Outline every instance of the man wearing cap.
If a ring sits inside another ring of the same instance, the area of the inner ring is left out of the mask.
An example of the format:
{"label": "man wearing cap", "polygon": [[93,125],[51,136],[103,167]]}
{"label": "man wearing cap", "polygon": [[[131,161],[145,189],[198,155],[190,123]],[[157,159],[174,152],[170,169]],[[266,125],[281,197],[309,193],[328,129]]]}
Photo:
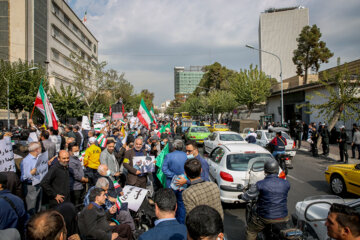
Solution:
{"label": "man wearing cap", "polygon": [[91,136],[89,140],[90,146],[85,152],[84,162],[84,166],[86,167],[85,173],[89,180],[89,184],[90,186],[94,186],[96,182],[96,175],[97,169],[100,164],[100,157],[101,151],[100,147],[96,146],[96,138]]}
{"label": "man wearing cap", "polygon": [[108,138],[107,142],[106,149],[103,150],[100,155],[100,163],[108,166],[108,167],[110,171],[110,176],[116,178],[120,176],[120,171],[119,164],[114,154],[116,140],[115,142],[114,138]]}
{"label": "man wearing cap", "polygon": [[340,157],[340,161],[338,162],[344,162],[344,155],[345,157],[345,163],[348,163],[348,159],[347,144],[347,136],[345,128],[345,126],[341,126],[340,129],[340,134],[337,140],[338,144],[339,142]]}

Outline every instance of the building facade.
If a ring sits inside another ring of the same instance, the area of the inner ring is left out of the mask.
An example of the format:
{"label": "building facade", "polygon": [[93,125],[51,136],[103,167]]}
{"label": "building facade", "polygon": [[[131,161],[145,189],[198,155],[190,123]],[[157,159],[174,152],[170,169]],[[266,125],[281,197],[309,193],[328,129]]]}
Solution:
{"label": "building facade", "polygon": [[174,92],[175,98],[183,99],[184,98],[186,99],[187,96],[194,92],[194,91],[200,82],[204,74],[204,73],[201,66],[189,66],[191,67],[187,69],[184,67],[175,67],[174,70]]}
{"label": "building facade", "polygon": [[[302,7],[291,7],[293,8],[273,9],[269,9],[260,15],[259,28],[259,48],[266,51],[276,54],[281,59],[282,67],[282,78],[286,79],[296,75],[296,67],[292,60],[293,56],[293,52],[297,47],[297,42],[296,40],[299,36],[303,27],[309,25],[309,9]],[[273,78],[275,78],[280,82],[280,64],[278,59],[270,54],[262,52],[259,52],[260,69]]]}
{"label": "building facade", "polygon": [[0,0],[0,58],[10,61],[24,60],[29,61],[33,61],[46,67],[50,86],[54,86],[58,89],[62,83],[64,86],[71,85],[74,73],[72,69],[70,54],[73,52],[83,57],[90,62],[97,63],[98,59],[98,41],[67,4],[64,0]]}

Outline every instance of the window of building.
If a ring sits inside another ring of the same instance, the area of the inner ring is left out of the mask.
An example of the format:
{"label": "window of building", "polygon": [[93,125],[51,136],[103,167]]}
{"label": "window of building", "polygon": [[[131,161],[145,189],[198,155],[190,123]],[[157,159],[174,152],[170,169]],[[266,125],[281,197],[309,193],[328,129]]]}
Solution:
{"label": "window of building", "polygon": [[65,25],[69,26],[70,25],[70,21],[68,17],[64,14],[64,21]]}
{"label": "window of building", "polygon": [[96,45],[94,43],[93,50],[95,54],[96,52]]}

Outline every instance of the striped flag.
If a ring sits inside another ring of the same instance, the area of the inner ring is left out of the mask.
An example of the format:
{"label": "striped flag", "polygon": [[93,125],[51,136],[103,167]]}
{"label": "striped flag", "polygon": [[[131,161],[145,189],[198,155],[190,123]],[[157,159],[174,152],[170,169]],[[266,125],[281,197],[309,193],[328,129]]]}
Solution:
{"label": "striped flag", "polygon": [[121,208],[122,203],[119,197],[119,195],[116,200],[116,205],[118,210],[122,209]]}
{"label": "striped flag", "polygon": [[106,147],[107,141],[107,139],[104,134],[101,133],[97,138],[98,139],[96,139],[100,147],[104,147],[102,148]]}
{"label": "striped flag", "polygon": [[154,110],[152,106],[150,112],[150,113],[153,119],[153,123],[155,124],[156,128],[158,128],[158,126],[154,112]]}
{"label": "striped flag", "polygon": [[141,101],[139,109],[137,116],[141,123],[148,129],[150,129],[150,125],[153,121],[153,119],[148,109],[147,108],[145,103],[143,99],[141,99]]}
{"label": "striped flag", "polygon": [[121,187],[119,183],[115,180],[114,182],[113,180],[114,188],[116,189],[120,187]]}

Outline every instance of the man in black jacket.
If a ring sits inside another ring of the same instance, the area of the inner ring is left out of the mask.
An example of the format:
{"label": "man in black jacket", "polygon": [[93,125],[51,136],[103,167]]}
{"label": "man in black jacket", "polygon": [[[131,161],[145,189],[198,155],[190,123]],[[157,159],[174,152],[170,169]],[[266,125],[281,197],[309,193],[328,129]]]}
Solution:
{"label": "man in black jacket", "polygon": [[49,202],[50,207],[53,207],[64,202],[70,201],[70,188],[69,171],[68,167],[69,165],[69,161],[70,157],[68,152],[64,150],[60,150],[59,155],[58,162],[48,170],[50,171],[46,174],[41,182],[41,186],[50,199]]}
{"label": "man in black jacket", "polygon": [[340,157],[340,161],[338,162],[344,162],[344,155],[345,157],[345,163],[348,163],[348,154],[347,149],[348,151],[347,142],[347,136],[345,128],[345,126],[341,126],[340,129],[340,134],[338,139],[337,140],[337,141],[339,144]]}
{"label": "man in black jacket", "polygon": [[107,211],[105,212],[102,207],[105,203],[106,199],[105,190],[98,188],[94,188],[89,195],[89,199],[90,203],[87,207],[83,209],[79,216],[79,226],[81,234],[85,237],[90,239],[106,239],[110,240],[119,239],[132,239],[132,235],[130,227],[126,224],[114,225],[109,222],[114,214],[116,213],[116,205],[115,205]]}
{"label": "man in black jacket", "polygon": [[328,156],[329,154],[329,147],[330,133],[325,123],[322,123],[321,128],[320,134],[322,138],[322,144],[323,154],[324,156]]}

